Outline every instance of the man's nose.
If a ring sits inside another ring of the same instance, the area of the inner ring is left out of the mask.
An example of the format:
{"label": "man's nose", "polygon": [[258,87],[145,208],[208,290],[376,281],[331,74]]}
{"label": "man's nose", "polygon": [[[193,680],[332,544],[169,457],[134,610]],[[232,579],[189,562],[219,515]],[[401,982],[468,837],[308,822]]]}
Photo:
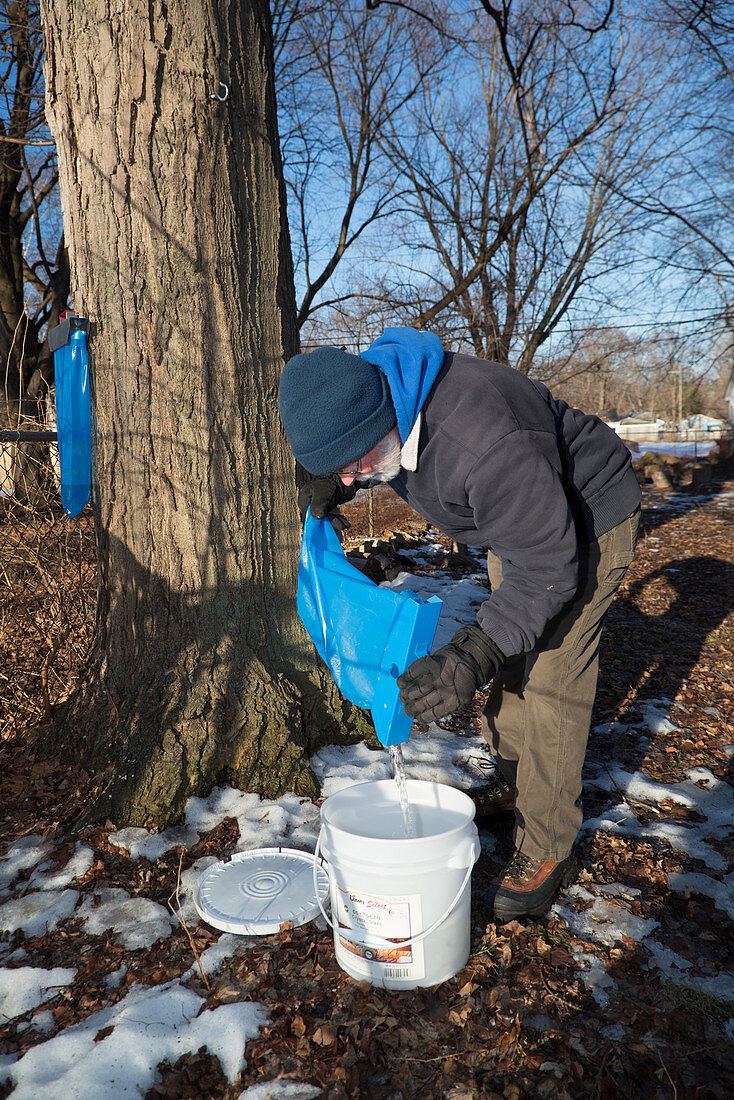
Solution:
{"label": "man's nose", "polygon": [[338,476],[345,486],[351,486],[357,477],[357,473],[344,474],[346,473],[340,473]]}

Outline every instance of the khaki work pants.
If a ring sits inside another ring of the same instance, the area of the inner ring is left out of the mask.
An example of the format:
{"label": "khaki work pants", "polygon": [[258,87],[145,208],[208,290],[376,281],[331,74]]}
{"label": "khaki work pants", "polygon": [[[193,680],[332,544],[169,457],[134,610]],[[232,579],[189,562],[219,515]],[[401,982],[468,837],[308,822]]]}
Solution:
{"label": "khaki work pants", "polygon": [[[482,720],[482,731],[503,776],[516,787],[515,847],[531,859],[560,861],[569,855],[582,822],[582,772],[598,675],[598,651],[604,617],[634,555],[639,519],[639,510],[591,544],[579,546],[579,587],[573,600],[552,620],[533,651],[510,658],[492,684]],[[501,582],[501,562],[491,551],[488,557],[488,575],[493,589]]]}

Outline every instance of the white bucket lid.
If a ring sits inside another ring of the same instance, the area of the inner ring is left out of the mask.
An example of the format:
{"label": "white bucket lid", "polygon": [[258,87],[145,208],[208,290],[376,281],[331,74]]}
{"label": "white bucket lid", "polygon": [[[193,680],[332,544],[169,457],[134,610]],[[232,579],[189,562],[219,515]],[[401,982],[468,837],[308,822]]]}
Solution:
{"label": "white bucket lid", "polygon": [[[279,847],[257,849],[233,854],[230,860],[217,862],[208,868],[198,880],[194,893],[194,904],[201,918],[215,928],[235,934],[263,935],[277,933],[287,921],[294,927],[307,923],[320,912],[313,883],[313,855],[299,850]],[[320,865],[317,869],[317,887],[322,904],[328,890],[328,875]]]}

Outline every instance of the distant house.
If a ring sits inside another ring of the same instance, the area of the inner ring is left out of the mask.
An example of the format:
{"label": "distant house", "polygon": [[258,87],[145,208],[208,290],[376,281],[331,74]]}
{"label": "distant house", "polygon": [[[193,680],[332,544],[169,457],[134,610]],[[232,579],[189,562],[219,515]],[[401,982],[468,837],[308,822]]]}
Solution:
{"label": "distant house", "polygon": [[626,441],[651,441],[656,440],[660,437],[660,433],[665,429],[665,421],[659,418],[655,418],[650,414],[640,413],[626,416],[616,421],[607,421],[608,425],[613,428],[620,438]]}
{"label": "distant house", "polygon": [[681,424],[681,433],[695,433],[699,436],[707,435],[713,438],[721,438],[729,435],[729,424],[721,420],[701,414],[697,414],[684,418]]}
{"label": "distant house", "polygon": [[728,406],[729,412],[728,417],[731,427],[734,428],[734,370],[733,368],[724,393],[724,400],[728,402]]}

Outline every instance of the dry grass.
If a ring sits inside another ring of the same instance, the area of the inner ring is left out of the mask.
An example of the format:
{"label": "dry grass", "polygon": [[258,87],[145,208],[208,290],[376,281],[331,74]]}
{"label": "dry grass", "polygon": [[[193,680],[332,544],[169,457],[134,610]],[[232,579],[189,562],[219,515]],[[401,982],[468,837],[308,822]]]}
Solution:
{"label": "dry grass", "polygon": [[63,510],[51,476],[44,479],[45,490],[31,505],[12,497],[0,497],[0,740],[49,717],[51,706],[68,693],[91,640],[96,608],[97,572],[93,518],[89,509],[71,520]]}

